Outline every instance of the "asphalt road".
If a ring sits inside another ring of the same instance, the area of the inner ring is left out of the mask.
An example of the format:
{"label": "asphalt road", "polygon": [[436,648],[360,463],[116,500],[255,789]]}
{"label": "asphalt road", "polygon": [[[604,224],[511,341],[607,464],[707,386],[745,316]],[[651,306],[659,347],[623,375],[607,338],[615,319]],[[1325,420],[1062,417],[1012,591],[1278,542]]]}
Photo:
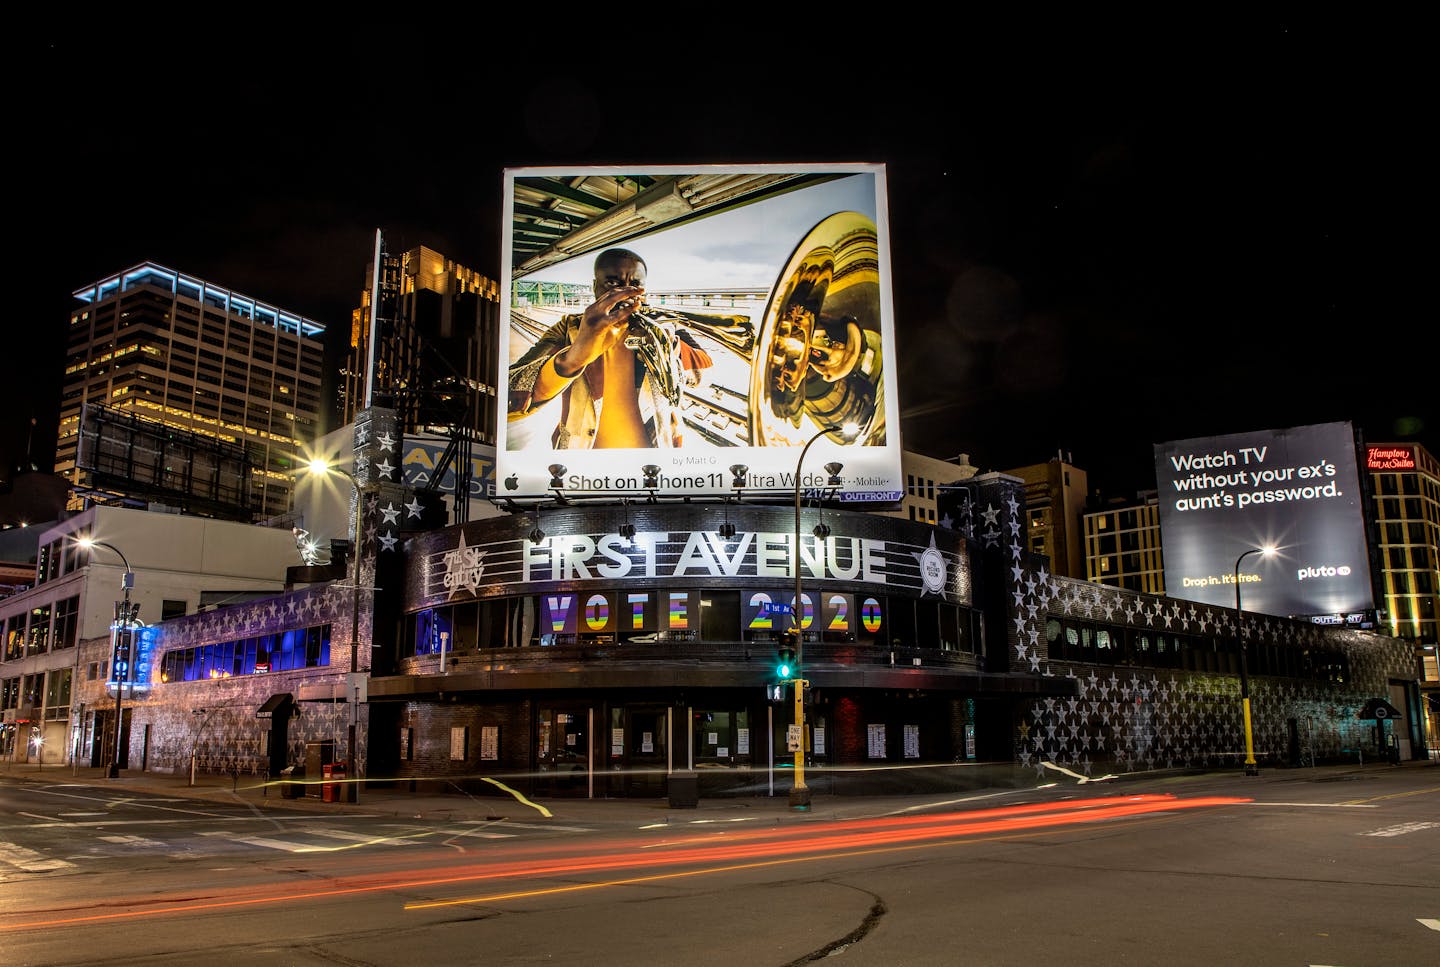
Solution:
{"label": "asphalt road", "polygon": [[843,816],[712,811],[654,822],[633,811],[546,823],[275,810],[164,794],[58,784],[0,782],[0,942],[6,964],[303,965],[618,963],[633,965],[785,965],[824,960],[843,965],[1310,965],[1402,967],[1440,962],[1440,769],[1397,769],[1262,781],[1231,774],[976,793],[960,801],[868,800]]}

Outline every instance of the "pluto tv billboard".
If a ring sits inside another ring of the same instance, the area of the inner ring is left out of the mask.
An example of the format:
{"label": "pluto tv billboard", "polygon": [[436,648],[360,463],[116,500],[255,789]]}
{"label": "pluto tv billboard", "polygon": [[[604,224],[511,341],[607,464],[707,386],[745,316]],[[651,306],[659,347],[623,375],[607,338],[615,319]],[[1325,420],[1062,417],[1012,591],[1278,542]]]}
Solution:
{"label": "pluto tv billboard", "polygon": [[1281,616],[1350,615],[1374,608],[1354,431],[1350,423],[1329,423],[1285,429],[1174,441],[1154,446],[1167,596],[1234,608],[1236,601],[1236,562],[1248,550],[1269,546],[1278,549],[1272,556],[1247,555],[1238,569],[1243,610]]}
{"label": "pluto tv billboard", "polygon": [[798,460],[809,444],[799,483],[806,489],[828,489],[827,463],[841,463],[840,501],[900,500],[901,484],[889,232],[884,165],[507,168],[504,179],[506,210],[502,285],[509,312],[498,347],[508,404],[497,431],[497,496],[546,493],[555,477],[568,495],[651,492],[667,496],[732,492],[739,481],[747,489],[794,490]]}

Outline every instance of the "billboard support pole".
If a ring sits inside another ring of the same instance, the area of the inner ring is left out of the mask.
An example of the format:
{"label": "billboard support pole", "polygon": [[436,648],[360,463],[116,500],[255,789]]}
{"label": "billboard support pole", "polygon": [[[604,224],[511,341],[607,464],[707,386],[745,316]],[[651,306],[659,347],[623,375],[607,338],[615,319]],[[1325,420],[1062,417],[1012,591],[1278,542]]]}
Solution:
{"label": "billboard support pole", "polygon": [[1246,646],[1243,633],[1243,612],[1241,600],[1240,565],[1245,558],[1253,554],[1260,554],[1266,558],[1274,552],[1273,546],[1263,548],[1253,548],[1242,553],[1236,560],[1234,574],[1236,623],[1236,637],[1239,654],[1240,682],[1245,750],[1244,771],[1245,776],[1259,776],[1259,770],[1254,756],[1251,707],[1249,693]]}

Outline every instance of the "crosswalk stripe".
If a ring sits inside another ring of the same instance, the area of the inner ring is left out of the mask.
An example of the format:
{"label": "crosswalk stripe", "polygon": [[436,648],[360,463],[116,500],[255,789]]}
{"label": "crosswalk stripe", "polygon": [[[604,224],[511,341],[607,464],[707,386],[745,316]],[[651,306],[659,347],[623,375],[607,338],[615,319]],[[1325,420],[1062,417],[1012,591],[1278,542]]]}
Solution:
{"label": "crosswalk stripe", "polygon": [[5,863],[28,872],[45,872],[74,867],[74,864],[64,860],[53,859],[13,843],[0,842],[0,863]]}
{"label": "crosswalk stripe", "polygon": [[395,846],[402,846],[415,845],[417,841],[410,839],[383,837],[378,837],[322,827],[307,827],[299,830],[308,834],[332,838],[345,841],[374,845]]}
{"label": "crosswalk stripe", "polygon": [[203,836],[219,837],[232,841],[260,847],[294,853],[317,852],[330,851],[334,848],[302,843],[290,842],[262,837],[242,835],[220,831],[208,831],[200,833]]}
{"label": "crosswalk stripe", "polygon": [[446,835],[452,837],[494,839],[503,839],[514,838],[515,834],[495,832],[488,829],[483,829],[479,830],[447,830]]}
{"label": "crosswalk stripe", "polygon": [[167,844],[155,840],[133,835],[101,835],[96,838],[106,842],[118,845],[130,845],[160,848],[167,848]]}

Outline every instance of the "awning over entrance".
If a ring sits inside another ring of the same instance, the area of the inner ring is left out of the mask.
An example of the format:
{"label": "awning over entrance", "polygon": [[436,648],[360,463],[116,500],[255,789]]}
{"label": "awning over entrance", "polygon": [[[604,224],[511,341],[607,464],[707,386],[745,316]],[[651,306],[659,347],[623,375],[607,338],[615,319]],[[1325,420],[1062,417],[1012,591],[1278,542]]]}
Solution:
{"label": "awning over entrance", "polygon": [[262,719],[270,719],[275,717],[288,716],[292,710],[294,703],[293,693],[276,693],[257,709],[256,717]]}
{"label": "awning over entrance", "polygon": [[1383,698],[1372,698],[1367,702],[1357,715],[1357,719],[1366,720],[1391,719],[1399,719],[1402,713]]}

